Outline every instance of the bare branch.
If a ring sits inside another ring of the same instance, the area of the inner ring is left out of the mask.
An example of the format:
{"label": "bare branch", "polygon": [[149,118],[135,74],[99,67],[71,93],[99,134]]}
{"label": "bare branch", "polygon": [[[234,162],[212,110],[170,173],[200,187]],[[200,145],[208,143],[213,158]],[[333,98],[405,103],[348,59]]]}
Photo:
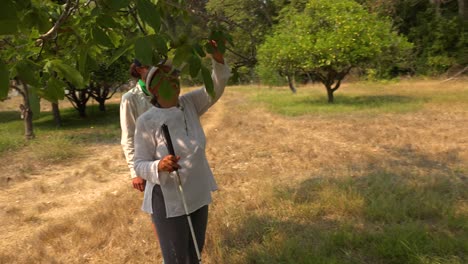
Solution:
{"label": "bare branch", "polygon": [[466,67],[457,73],[453,76],[441,82],[442,83],[453,80],[454,79],[465,72],[466,71],[468,70],[468,66],[466,66]]}

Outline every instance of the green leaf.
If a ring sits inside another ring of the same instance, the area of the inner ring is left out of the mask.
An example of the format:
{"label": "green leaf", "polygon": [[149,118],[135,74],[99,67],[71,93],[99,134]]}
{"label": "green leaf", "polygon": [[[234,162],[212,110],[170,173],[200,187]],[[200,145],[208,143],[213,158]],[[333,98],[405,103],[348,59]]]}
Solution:
{"label": "green leaf", "polygon": [[41,32],[46,32],[50,29],[52,25],[49,21],[49,19],[47,15],[47,12],[42,9],[37,8],[33,6],[23,14],[23,15],[20,26],[25,31],[29,30],[33,27],[35,26]]}
{"label": "green leaf", "polygon": [[89,46],[85,44],[84,43],[80,49],[78,65],[79,66],[79,70],[81,74],[85,74],[86,70],[86,64],[88,56]]}
{"label": "green leaf", "polygon": [[118,9],[124,8],[129,5],[129,0],[110,0],[109,3],[109,7],[113,9],[114,10],[120,10]]}
{"label": "green leaf", "polygon": [[190,75],[192,78],[196,78],[200,70],[201,66],[201,61],[199,57],[195,55],[192,55],[189,62]]}
{"label": "green leaf", "polygon": [[201,69],[202,76],[205,86],[205,88],[208,94],[213,98],[215,97],[214,85],[213,82],[210,71],[204,66],[202,64]]}
{"label": "green leaf", "polygon": [[175,67],[179,67],[183,64],[181,63],[188,61],[192,55],[192,48],[189,46],[187,44],[176,49],[174,57],[172,62]]}
{"label": "green leaf", "polygon": [[138,0],[137,3],[137,10],[139,15],[142,20],[150,25],[155,31],[155,32],[159,32],[161,21],[160,14],[158,9],[153,3],[148,0]]}
{"label": "green leaf", "polygon": [[10,0],[5,1],[7,2],[2,1],[2,6],[0,9],[0,35],[15,34],[17,31],[18,22],[18,18],[16,15],[16,11],[15,4]]}
{"label": "green leaf", "polygon": [[223,32],[223,36],[224,40],[226,40],[230,45],[234,47],[235,46],[233,41],[233,37],[228,33],[227,32]]}
{"label": "green leaf", "polygon": [[217,44],[217,48],[220,53],[223,54],[225,53],[226,49],[224,41],[218,41]]}
{"label": "green leaf", "polygon": [[88,66],[88,58],[89,46],[85,44],[81,46],[81,47],[79,50],[78,65],[78,69],[85,80],[88,80],[90,70]]}
{"label": "green leaf", "polygon": [[33,62],[29,60],[23,60],[18,63],[17,63],[15,67],[18,75],[20,79],[29,85],[36,86],[40,85],[39,78],[40,80],[39,71],[40,67],[36,64]]}
{"label": "green leaf", "polygon": [[45,94],[48,96],[44,97],[44,98],[52,102],[56,103],[59,101],[57,100],[62,100],[64,99],[66,84],[62,81],[56,78],[52,77],[48,80],[47,87],[45,90]]}
{"label": "green leaf", "polygon": [[197,54],[201,57],[205,57],[206,55],[206,54],[201,45],[197,43],[194,45],[193,46],[193,47]]}
{"label": "green leaf", "polygon": [[151,65],[152,63],[152,55],[153,53],[152,48],[152,44],[150,39],[146,37],[142,37],[142,38],[137,39],[135,45],[135,57],[144,65]]}
{"label": "green leaf", "polygon": [[94,41],[99,45],[101,45],[107,47],[114,47],[114,46],[111,40],[107,34],[101,29],[98,27],[94,27],[92,30],[92,36]]}
{"label": "green leaf", "polygon": [[207,53],[209,54],[213,54],[214,50],[214,48],[210,43],[206,43],[204,46]]}
{"label": "green leaf", "polygon": [[50,72],[55,71],[59,76],[59,77],[63,78],[68,81],[72,84],[77,88],[80,89],[84,88],[85,84],[84,85],[84,80],[80,72],[73,67],[67,64],[60,60],[54,60],[47,62],[45,66],[44,67],[46,71]]}
{"label": "green leaf", "polygon": [[167,44],[165,39],[159,35],[152,35],[150,38],[154,46],[160,55],[161,54],[166,55],[168,51]]}
{"label": "green leaf", "polygon": [[15,3],[15,4],[17,11],[22,12],[20,11],[25,11],[31,8],[31,0],[16,0]]}
{"label": "green leaf", "polygon": [[131,49],[133,48],[135,43],[137,39],[133,38],[133,39],[128,40],[119,48],[115,51],[110,60],[108,63],[109,66],[117,60]]}
{"label": "green leaf", "polygon": [[28,92],[28,97],[31,110],[33,113],[33,119],[36,119],[40,117],[40,98],[36,92],[36,89],[29,87]]}
{"label": "green leaf", "polygon": [[168,100],[175,96],[175,92],[169,81],[165,79],[163,79],[160,86],[158,90],[160,96],[165,99]]}
{"label": "green leaf", "polygon": [[96,23],[100,26],[104,28],[112,28],[119,27],[119,24],[114,20],[112,16],[106,14],[102,14],[104,15],[100,15],[96,20]]}
{"label": "green leaf", "polygon": [[223,40],[223,33],[221,31],[217,30],[210,32],[210,34],[209,39],[211,40],[220,41],[218,40]]}

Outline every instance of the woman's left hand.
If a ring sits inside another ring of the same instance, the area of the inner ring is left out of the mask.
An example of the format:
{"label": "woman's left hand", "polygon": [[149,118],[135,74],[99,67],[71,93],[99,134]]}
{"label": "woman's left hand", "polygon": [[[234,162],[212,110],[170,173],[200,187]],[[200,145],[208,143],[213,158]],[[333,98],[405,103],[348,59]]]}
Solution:
{"label": "woman's left hand", "polygon": [[214,40],[209,40],[209,42],[212,46],[214,49],[212,56],[214,60],[221,64],[224,64],[224,55],[218,50],[217,46],[217,42]]}

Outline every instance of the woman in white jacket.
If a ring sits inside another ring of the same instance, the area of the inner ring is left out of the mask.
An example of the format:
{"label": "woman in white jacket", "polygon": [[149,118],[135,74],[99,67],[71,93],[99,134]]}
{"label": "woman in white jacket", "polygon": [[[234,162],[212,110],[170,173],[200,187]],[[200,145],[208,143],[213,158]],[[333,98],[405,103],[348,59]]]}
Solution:
{"label": "woman in white jacket", "polygon": [[[211,98],[204,87],[180,96],[180,88],[176,73],[170,66],[166,65],[151,68],[147,75],[146,82],[149,86],[149,90],[155,97],[153,101],[156,107],[152,108],[138,118],[135,137],[135,172],[147,181],[142,209],[151,214],[157,230],[165,264],[180,263],[197,263],[198,259],[192,240],[183,204],[178,191],[178,185],[171,173],[177,169],[180,176],[189,213],[191,217],[199,250],[203,249],[208,216],[208,206],[211,202],[211,192],[217,189],[216,184],[205,154],[206,141],[204,132],[199,119],[221,96],[227,83],[230,73],[229,67],[225,64],[223,56],[216,48],[216,43],[212,41],[214,52],[212,56],[213,70],[212,75],[215,91],[215,97]],[[161,127],[165,123],[170,130],[176,156],[169,155],[168,150]],[[164,82],[169,82],[172,90],[172,96],[160,96],[161,87]]]}

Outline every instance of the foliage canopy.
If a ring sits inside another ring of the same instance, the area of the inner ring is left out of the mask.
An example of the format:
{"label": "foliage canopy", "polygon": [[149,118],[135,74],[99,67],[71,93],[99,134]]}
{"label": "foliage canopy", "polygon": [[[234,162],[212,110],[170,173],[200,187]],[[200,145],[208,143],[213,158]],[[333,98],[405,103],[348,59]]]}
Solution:
{"label": "foliage canopy", "polygon": [[[336,2],[323,0],[310,0],[303,11],[288,7],[282,10],[280,22],[274,29],[273,34],[267,37],[265,42],[259,49],[258,57],[260,66],[273,68],[283,74],[304,73],[311,74],[320,80],[331,94],[339,87],[341,81],[353,67],[366,67],[372,63],[377,63],[382,54],[392,52],[394,61],[398,60],[398,52],[408,52],[412,47],[404,37],[398,36],[392,29],[391,23],[368,12],[359,4],[351,0],[345,0]],[[333,97],[328,99],[333,102]]]}

